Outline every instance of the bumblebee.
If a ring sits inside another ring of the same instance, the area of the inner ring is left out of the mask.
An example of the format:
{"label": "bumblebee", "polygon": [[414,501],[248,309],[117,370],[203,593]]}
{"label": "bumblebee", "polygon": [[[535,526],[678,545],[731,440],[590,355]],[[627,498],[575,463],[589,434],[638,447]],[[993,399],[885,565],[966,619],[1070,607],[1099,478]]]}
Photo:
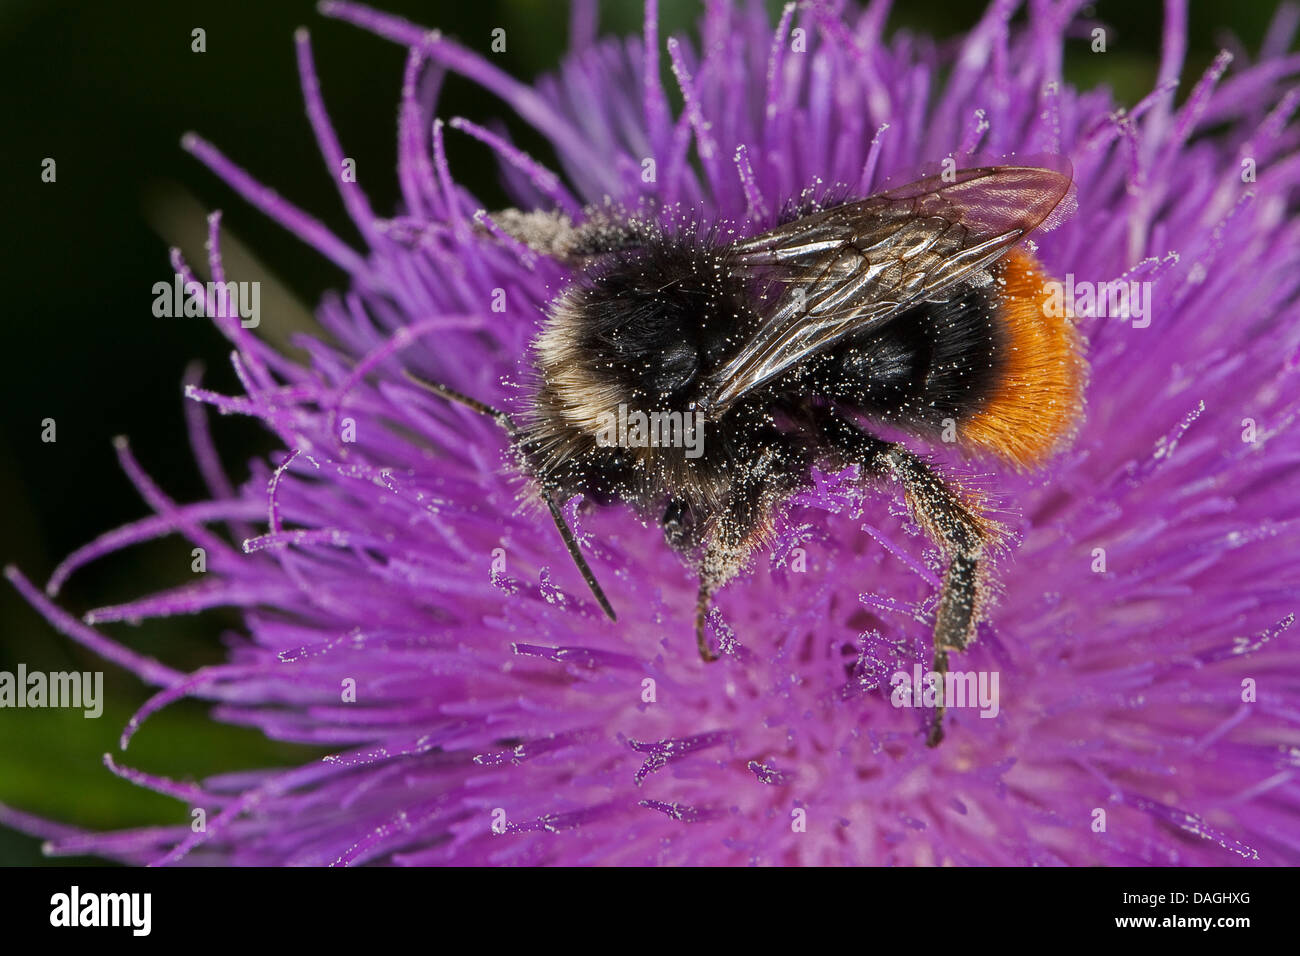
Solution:
{"label": "bumblebee", "polygon": [[[1058,169],[1005,165],[951,171],[854,201],[805,203],[789,210],[774,228],[749,238],[692,223],[666,228],[657,217],[593,209],[579,226],[558,215],[507,211],[492,217],[504,233],[569,267],[573,280],[553,300],[532,350],[536,377],[528,406],[518,419],[436,383],[417,381],[432,392],[495,418],[508,432],[518,465],[549,512],[598,604],[612,620],[616,614],[565,522],[559,504],[577,493],[598,505],[621,501],[661,526],[667,543],[699,573],[695,628],[700,656],[714,660],[704,626],[709,600],[773,537],[774,517],[786,501],[809,484],[811,469],[858,466],[862,480],[897,482],[917,523],[941,549],[947,565],[933,622],[934,672],[946,674],[949,653],[967,648],[990,601],[990,560],[1001,531],[976,496],[955,487],[912,450],[871,433],[876,423],[929,442],[955,438],[958,447],[1028,471],[1070,442],[1081,419],[1087,368],[1072,320],[1044,314],[1044,287],[1051,280],[1023,241],[1062,205],[1071,177]],[[696,444],[647,440],[643,429],[609,431],[616,413],[636,421],[698,422],[704,437]],[[927,740],[932,747],[943,737],[941,705],[933,716]]]}

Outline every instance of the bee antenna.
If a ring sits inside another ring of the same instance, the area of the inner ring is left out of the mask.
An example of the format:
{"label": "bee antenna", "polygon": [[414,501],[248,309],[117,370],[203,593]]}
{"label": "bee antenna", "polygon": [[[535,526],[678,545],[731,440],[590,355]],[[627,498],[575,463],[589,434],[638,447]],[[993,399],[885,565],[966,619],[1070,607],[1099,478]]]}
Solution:
{"label": "bee antenna", "polygon": [[480,401],[441,384],[425,380],[415,375],[408,370],[404,370],[405,377],[413,383],[430,392],[450,401],[467,407],[474,411],[495,419],[513,437],[517,434],[518,428],[508,414]]}
{"label": "bee antenna", "polygon": [[611,604],[598,583],[593,572],[579,548],[578,544],[561,511],[556,502],[548,490],[543,489],[542,493],[552,517],[571,556],[586,583],[607,617],[612,621],[616,621],[617,617]]}
{"label": "bee antenna", "polygon": [[[611,604],[596,579],[561,511],[549,489],[542,487],[541,494],[571,557],[599,605],[611,621],[618,620]],[[422,379],[405,369],[405,377],[415,384],[434,394],[496,420],[508,433],[513,441],[518,434],[518,427],[507,413],[441,384]]]}

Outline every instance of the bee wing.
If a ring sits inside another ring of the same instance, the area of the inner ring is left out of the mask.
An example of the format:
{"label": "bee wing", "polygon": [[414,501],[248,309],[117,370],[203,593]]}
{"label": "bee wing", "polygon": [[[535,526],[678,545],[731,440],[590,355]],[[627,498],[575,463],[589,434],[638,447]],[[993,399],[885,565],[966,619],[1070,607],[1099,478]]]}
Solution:
{"label": "bee wing", "polygon": [[862,200],[815,213],[728,247],[730,269],[773,284],[775,304],[758,329],[711,378],[707,402],[713,414],[723,410],[741,396],[846,335],[879,326],[922,301],[939,299],[992,263],[1048,217],[1070,190],[1069,174],[1039,167],[995,166],[959,170],[950,182],[936,175]]}

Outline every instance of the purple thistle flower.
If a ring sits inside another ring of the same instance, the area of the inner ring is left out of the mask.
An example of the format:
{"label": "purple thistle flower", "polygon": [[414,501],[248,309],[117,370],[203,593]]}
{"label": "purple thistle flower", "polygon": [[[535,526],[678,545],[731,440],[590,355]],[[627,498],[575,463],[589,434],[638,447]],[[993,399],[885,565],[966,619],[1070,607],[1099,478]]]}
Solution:
{"label": "purple thistle flower", "polygon": [[[59,566],[43,594],[12,568],[7,575],[55,627],[158,688],[123,733],[182,696],[215,702],[214,717],[336,751],[321,763],[180,783],[106,760],[112,772],[207,811],[207,825],[86,834],[5,808],[0,819],[48,838],[53,854],[97,854],[133,863],[1200,864],[1300,862],[1300,668],[1293,624],[1300,597],[1300,429],[1297,183],[1295,11],[1284,8],[1257,58],[1220,56],[1178,107],[1186,8],[1170,1],[1157,89],[1126,111],[1103,89],[1076,91],[1061,80],[1062,51],[1078,3],[1031,3],[1024,27],[1009,26],[1015,2],[997,2],[954,48],[906,33],[884,37],[886,3],[843,15],[832,5],[787,6],[775,26],[754,8],[715,2],[703,17],[700,43],[658,37],[655,0],[647,0],[644,37],[580,43],[556,74],[527,86],[453,40],[351,3],[321,8],[409,48],[398,131],[401,214],[379,219],[356,183],[340,183],[342,199],[369,247],[358,252],[195,136],[183,145],[244,196],[353,277],[350,289],[323,302],[318,317],[337,344],[305,338],[308,366],[276,353],[233,319],[221,319],[245,393],[225,397],[188,382],[188,398],[263,421],[287,451],[234,489],[222,475],[200,414],[190,420],[211,501],[175,504],[118,445],[123,467],[157,515],[98,538]],[[691,640],[696,580],[661,539],[622,508],[566,507],[621,621],[605,621],[545,517],[524,512],[497,425],[413,387],[404,369],[514,409],[540,315],[569,274],[506,236],[456,182],[442,146],[450,134],[477,138],[497,155],[518,205],[579,215],[586,204],[649,198],[753,229],[818,181],[864,194],[949,156],[1063,154],[1073,162],[1078,210],[1036,242],[1054,275],[1150,283],[1149,323],[1081,317],[1092,369],[1088,417],[1076,444],[1043,474],[989,476],[1017,542],[998,566],[1003,591],[976,643],[953,666],[1001,674],[998,716],[951,710],[947,743],[924,747],[925,711],[890,706],[890,674],[927,662],[940,559],[889,487],[860,489],[852,473],[820,474],[781,519],[779,545],[718,595],[710,623],[724,659],[703,666]],[[125,546],[182,533],[209,556],[204,581],[73,618],[49,600],[74,570]],[[226,663],[184,674],[128,650],[99,626],[222,606],[244,611]],[[491,130],[432,112],[445,70],[474,79],[550,139],[563,170],[551,173]],[[308,113],[332,176],[345,155],[329,124],[304,33],[297,48]],[[659,79],[665,54],[685,104],[675,117]],[[575,37],[593,36],[589,4],[579,4]],[[214,213],[210,272],[224,279]]]}

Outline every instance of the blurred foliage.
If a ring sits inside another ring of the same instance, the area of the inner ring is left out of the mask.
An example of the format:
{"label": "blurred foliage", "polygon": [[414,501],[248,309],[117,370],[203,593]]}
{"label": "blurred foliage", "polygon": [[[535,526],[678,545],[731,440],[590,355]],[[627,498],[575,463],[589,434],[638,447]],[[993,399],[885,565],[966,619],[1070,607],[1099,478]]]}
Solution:
{"label": "blurred foliage", "polygon": [[[156,234],[146,209],[167,195],[225,211],[224,227],[307,307],[343,279],[336,269],[252,210],[178,148],[182,132],[197,129],[260,178],[359,246],[320,159],[301,105],[292,44],[293,29],[309,25],[330,113],[377,211],[395,207],[395,121],[405,50],[344,24],[320,18],[309,1],[225,0],[221,3],[7,0],[0,11],[0,94],[6,147],[1,155],[8,340],[0,383],[0,501],[5,502],[0,561],[16,564],[40,585],[63,556],[98,533],[144,515],[146,508],[115,465],[109,438],[126,433],[146,469],[178,501],[204,496],[186,439],[179,382],[190,359],[203,360],[211,388],[236,391],[225,342],[205,323],[152,318],[152,283],[171,277],[165,248],[181,238]],[[96,721],[61,710],[0,710],[0,802],[70,823],[103,829],[187,819],[185,807],[112,776],[101,761],[150,690],[116,668],[105,667],[106,712]],[[186,701],[148,721],[122,762],[183,780],[234,769],[288,765],[313,758],[320,751],[264,740],[257,732],[211,723],[202,704]],[[497,25],[509,30],[503,68],[524,79],[554,68],[566,44],[567,10],[555,0],[479,0],[473,4],[375,0],[374,4],[482,47]],[[1112,28],[1106,56],[1090,55],[1083,38],[1067,54],[1067,73],[1076,84],[1108,83],[1130,104],[1150,89],[1155,76],[1162,15],[1159,3],[1101,2],[1094,14]],[[59,599],[73,613],[184,583],[190,577],[188,544],[173,540],[131,549],[76,575]],[[0,588],[0,670],[88,670],[102,666],[91,655],[57,634],[6,585]],[[239,625],[233,613],[219,613],[105,628],[137,649],[185,670],[223,658],[220,634]],[[1193,9],[1183,96],[1231,31],[1254,50],[1272,14],[1272,4],[1196,0]],[[890,25],[953,36],[975,23],[984,5],[964,0],[897,3]],[[274,450],[270,438],[249,421],[222,418],[212,424],[231,476],[242,481],[248,459]],[[454,173],[491,206],[506,200],[481,146],[452,135],[447,144]],[[508,115],[496,100],[454,76],[446,82],[439,113],[484,119]],[[641,3],[609,0],[602,5],[602,30],[624,34],[641,29]],[[38,841],[0,829],[0,863],[41,863]],[[696,0],[662,0],[661,35],[687,31],[699,12]],[[519,143],[544,160],[551,153],[537,135],[509,117]],[[58,160],[58,184],[40,183],[40,162],[46,156]],[[190,30],[207,30],[207,53],[190,53]],[[57,420],[58,442],[40,443],[41,419]]]}

